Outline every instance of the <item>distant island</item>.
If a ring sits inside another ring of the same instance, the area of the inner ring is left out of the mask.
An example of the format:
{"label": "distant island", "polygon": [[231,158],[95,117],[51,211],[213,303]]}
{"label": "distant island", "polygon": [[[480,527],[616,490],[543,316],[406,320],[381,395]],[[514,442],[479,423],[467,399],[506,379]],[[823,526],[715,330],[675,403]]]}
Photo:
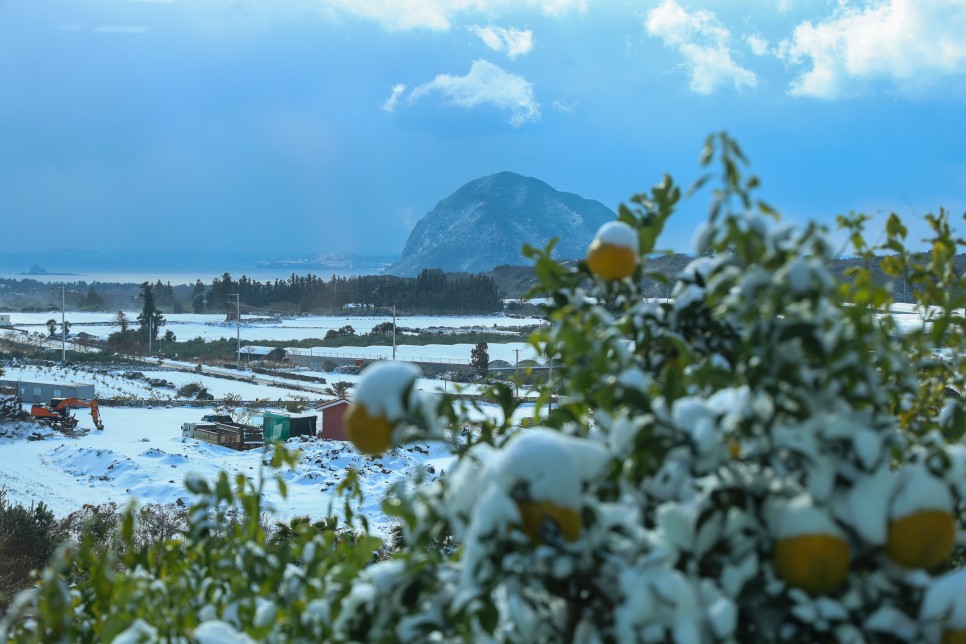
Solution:
{"label": "distant island", "polygon": [[20,275],[33,276],[76,276],[80,274],[74,273],[50,272],[35,263],[25,272],[20,272]]}

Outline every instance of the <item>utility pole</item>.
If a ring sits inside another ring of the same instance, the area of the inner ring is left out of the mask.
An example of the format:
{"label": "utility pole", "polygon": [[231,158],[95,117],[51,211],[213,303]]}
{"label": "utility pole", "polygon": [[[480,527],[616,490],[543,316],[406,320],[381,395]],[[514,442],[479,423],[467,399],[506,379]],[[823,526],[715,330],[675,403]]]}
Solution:
{"label": "utility pole", "polygon": [[[240,294],[236,293],[237,294],[229,294],[229,298],[234,298],[234,303],[236,303],[236,367],[239,371],[241,369],[240,364]],[[231,299],[229,299],[229,303],[231,303]]]}
{"label": "utility pole", "polygon": [[66,362],[66,336],[65,313],[65,298],[66,286],[62,284],[62,362]]}
{"label": "utility pole", "polygon": [[394,362],[396,358],[396,307],[397,306],[393,305],[392,310],[393,317],[392,340],[392,358]]}
{"label": "utility pole", "polygon": [[148,316],[148,336],[149,348],[148,355],[151,355],[152,351],[153,327],[153,313]]}
{"label": "utility pole", "polygon": [[[61,289],[62,291],[62,363],[66,362],[66,336],[65,313],[65,299],[66,285],[62,285]],[[56,291],[56,287],[48,289],[54,291]],[[42,345],[46,346],[47,342],[45,341]]]}
{"label": "utility pole", "polygon": [[549,368],[548,385],[550,392],[548,409],[548,413],[552,412],[553,396],[553,356],[549,356]]}

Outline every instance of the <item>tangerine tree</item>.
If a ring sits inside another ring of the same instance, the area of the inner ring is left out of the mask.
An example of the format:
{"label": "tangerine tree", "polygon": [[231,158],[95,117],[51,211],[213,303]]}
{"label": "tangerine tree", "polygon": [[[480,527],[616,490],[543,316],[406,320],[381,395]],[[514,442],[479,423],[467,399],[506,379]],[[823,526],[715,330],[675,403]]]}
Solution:
{"label": "tangerine tree", "polygon": [[[855,254],[871,260],[885,250],[884,270],[914,286],[917,324],[899,325],[887,285],[876,284],[864,267],[839,281],[828,264],[840,251],[819,225],[790,226],[756,195],[757,183],[736,143],[723,134],[710,137],[701,160],[706,168],[720,167],[707,221],[696,235],[695,260],[673,280],[671,301],[645,300],[641,284],[664,278],[647,270],[661,231],[682,201],[700,193],[711,174],[684,192],[667,176],[649,192],[636,195],[575,266],[554,262],[551,248],[526,250],[546,294],[549,325],[532,342],[556,367],[536,406],[537,427],[519,428],[512,420],[519,404],[508,386],[495,385],[487,393],[499,406],[420,394],[415,368],[383,364],[365,372],[349,424],[351,439],[372,454],[412,441],[449,441],[458,460],[446,476],[402,485],[383,504],[401,523],[395,547],[382,549],[353,511],[360,490],[353,472],[346,476],[344,516],[356,532],[298,530],[279,547],[268,543],[260,526],[260,485],[223,476],[214,484],[192,478],[188,487],[198,494],[186,532],[176,541],[94,557],[89,546],[65,550],[31,593],[22,596],[4,627],[17,639],[247,637],[270,640],[399,641],[958,641],[966,632],[966,575],[946,564],[956,544],[966,469],[966,449],[956,443],[966,431],[966,409],[951,392],[962,391],[966,285],[951,263],[960,245],[945,213],[925,218],[933,233],[926,255],[907,250],[903,222],[890,216],[882,245],[870,248],[864,241],[865,216],[840,218]],[[276,461],[292,458],[275,447]]]}

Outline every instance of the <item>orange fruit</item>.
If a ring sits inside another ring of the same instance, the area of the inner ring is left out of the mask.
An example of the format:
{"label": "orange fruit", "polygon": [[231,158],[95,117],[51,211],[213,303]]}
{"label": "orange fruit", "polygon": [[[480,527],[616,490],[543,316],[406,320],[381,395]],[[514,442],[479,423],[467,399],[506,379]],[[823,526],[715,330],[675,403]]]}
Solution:
{"label": "orange fruit", "polygon": [[365,405],[356,402],[347,412],[345,419],[346,432],[350,440],[361,453],[372,455],[380,454],[391,449],[393,445],[392,440],[393,425],[386,417],[379,415],[371,415]]}
{"label": "orange fruit", "polygon": [[631,276],[636,268],[638,257],[636,252],[630,248],[611,244],[595,239],[589,247],[587,255],[587,264],[592,273],[606,280],[618,280]]}
{"label": "orange fruit", "polygon": [[954,519],[950,512],[942,510],[921,510],[904,517],[890,521],[885,549],[889,557],[898,564],[911,568],[931,569],[946,560],[952,552],[955,544],[956,525]]}
{"label": "orange fruit", "polygon": [[849,569],[850,557],[848,544],[843,537],[829,534],[804,534],[796,536],[783,538],[776,541],[773,557],[773,564],[776,572],[788,585],[799,588],[813,595],[826,594],[836,588],[844,581]]}
{"label": "orange fruit", "polygon": [[733,437],[730,437],[726,443],[730,456],[735,459],[740,457],[742,450],[741,445],[739,441]]}
{"label": "orange fruit", "polygon": [[572,542],[578,539],[581,532],[581,516],[577,510],[562,507],[550,502],[517,501],[517,506],[521,515],[523,532],[533,541],[539,544],[544,542],[541,530],[543,523],[548,520],[554,523],[562,536],[568,541]]}

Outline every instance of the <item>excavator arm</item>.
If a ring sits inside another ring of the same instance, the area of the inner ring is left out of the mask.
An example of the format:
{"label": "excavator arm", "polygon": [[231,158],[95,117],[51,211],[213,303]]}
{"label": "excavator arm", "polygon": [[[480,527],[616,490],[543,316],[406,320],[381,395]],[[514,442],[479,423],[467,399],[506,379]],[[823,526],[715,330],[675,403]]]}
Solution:
{"label": "excavator arm", "polygon": [[103,424],[101,421],[99,411],[99,407],[96,399],[93,399],[89,405],[91,411],[92,417],[95,427],[99,430],[103,430]]}
{"label": "excavator arm", "polygon": [[[103,424],[100,418],[99,408],[97,399],[94,399],[90,402],[76,398],[52,399],[47,408],[39,407],[40,410],[48,409],[52,412],[56,412],[62,418],[66,418],[69,414],[69,408],[90,408],[95,427],[99,430],[103,430]],[[36,416],[48,416],[53,414],[36,413],[32,410],[32,414]]]}

